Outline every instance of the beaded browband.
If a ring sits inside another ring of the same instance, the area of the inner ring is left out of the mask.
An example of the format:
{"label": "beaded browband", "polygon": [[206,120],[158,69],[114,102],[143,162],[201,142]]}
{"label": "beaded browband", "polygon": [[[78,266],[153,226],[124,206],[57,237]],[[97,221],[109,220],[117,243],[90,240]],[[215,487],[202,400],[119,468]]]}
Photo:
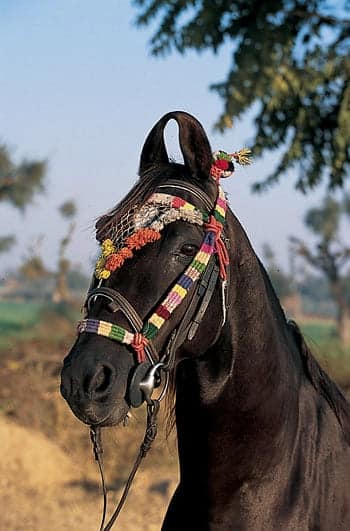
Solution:
{"label": "beaded browband", "polygon": [[104,321],[86,318],[78,323],[78,333],[94,333],[131,346],[136,353],[138,362],[145,362],[145,347],[156,336],[160,329],[184,299],[194,284],[201,276],[206,269],[212,255],[216,253],[219,264],[219,273],[222,281],[226,282],[226,269],[229,263],[228,253],[221,236],[224,227],[227,208],[226,196],[219,183],[220,177],[227,177],[234,172],[233,160],[242,165],[250,164],[250,152],[247,148],[236,153],[228,154],[222,151],[214,152],[210,175],[216,180],[218,187],[218,194],[214,208],[210,214],[205,213],[183,199],[169,194],[155,193],[139,208],[135,210],[133,217],[133,232],[126,237],[115,241],[109,238],[103,241],[101,245],[101,255],[97,261],[95,275],[101,282],[109,277],[111,273],[121,267],[125,261],[133,256],[134,251],[139,249],[145,245],[161,238],[160,231],[168,224],[178,220],[182,220],[202,226],[206,232],[200,248],[189,265],[151,316],[145,323],[141,331],[133,333],[121,326]]}

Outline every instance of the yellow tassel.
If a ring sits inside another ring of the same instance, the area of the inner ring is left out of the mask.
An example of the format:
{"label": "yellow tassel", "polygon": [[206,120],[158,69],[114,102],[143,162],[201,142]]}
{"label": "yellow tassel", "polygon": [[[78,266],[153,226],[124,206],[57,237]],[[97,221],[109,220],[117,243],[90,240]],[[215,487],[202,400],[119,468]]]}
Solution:
{"label": "yellow tassel", "polygon": [[239,150],[239,151],[232,154],[238,164],[243,166],[252,164],[251,156],[252,158],[252,153],[250,149],[248,148],[243,148]]}

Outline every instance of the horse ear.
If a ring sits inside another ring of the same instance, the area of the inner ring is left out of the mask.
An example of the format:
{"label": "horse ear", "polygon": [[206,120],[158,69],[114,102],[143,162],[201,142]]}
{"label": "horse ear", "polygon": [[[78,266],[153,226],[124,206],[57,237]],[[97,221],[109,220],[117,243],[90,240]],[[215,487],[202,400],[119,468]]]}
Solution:
{"label": "horse ear", "polygon": [[169,160],[164,141],[164,129],[169,120],[174,119],[177,123],[179,127],[179,141],[184,160],[185,166],[193,177],[203,179],[208,179],[212,160],[211,149],[207,136],[202,126],[198,120],[188,113],[181,111],[174,111],[163,116],[152,129],[147,138],[143,147],[140,160],[140,167],[139,172],[141,176],[145,170],[154,165],[162,163],[169,163]]}

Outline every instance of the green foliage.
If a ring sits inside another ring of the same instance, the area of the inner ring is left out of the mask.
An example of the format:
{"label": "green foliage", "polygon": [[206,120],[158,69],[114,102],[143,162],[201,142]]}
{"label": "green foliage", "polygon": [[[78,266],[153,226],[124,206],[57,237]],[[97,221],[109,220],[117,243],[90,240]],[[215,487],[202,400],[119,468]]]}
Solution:
{"label": "green foliage", "polygon": [[72,238],[73,233],[75,229],[75,223],[74,219],[77,213],[77,208],[75,202],[72,200],[67,200],[59,207],[59,211],[64,218],[70,221],[66,235],[60,241],[58,265],[56,276],[56,285],[53,294],[53,300],[57,303],[66,302],[70,299],[67,281],[67,275],[71,265],[69,260],[65,257],[66,250]]}
{"label": "green foliage", "polygon": [[350,19],[343,15],[342,2],[331,1],[326,5],[323,0],[269,0],[262,2],[250,0],[132,0],[138,10],[137,24],[141,26],[155,23],[157,28],[150,42],[153,55],[164,55],[174,50],[183,53],[191,49],[200,51],[207,49],[216,52],[225,45],[232,46],[232,64],[225,80],[210,87],[223,99],[223,111],[216,125],[221,132],[231,126],[234,119],[240,117],[250,108],[258,109],[255,119],[256,130],[252,152],[256,155],[284,146],[284,151],[275,170],[266,180],[255,185],[255,190],[260,191],[277,182],[288,169],[298,167],[299,171],[296,187],[305,192],[313,188],[326,178],[330,188],[342,187],[349,169],[350,146]]}
{"label": "green foliage", "polygon": [[350,259],[350,247],[342,243],[339,232],[341,220],[348,215],[347,208],[347,198],[341,202],[329,197],[326,197],[320,207],[312,208],[306,213],[305,220],[306,225],[317,237],[317,243],[314,249],[310,248],[306,243],[296,237],[292,237],[291,240],[296,252],[301,256],[314,268],[325,274],[330,283],[339,281],[342,271]]}
{"label": "green foliage", "polygon": [[7,201],[15,207],[23,211],[27,205],[31,203],[35,194],[44,191],[44,185],[43,185],[46,169],[46,161],[31,161],[24,159],[18,164],[14,163],[10,155],[8,148],[4,145],[0,145],[0,201]]}
{"label": "green foliage", "polygon": [[330,197],[326,197],[323,203],[320,207],[310,209],[305,216],[305,225],[315,234],[322,237],[325,241],[330,242],[336,238],[339,228],[339,224],[342,213],[341,203]]}
{"label": "green foliage", "polygon": [[346,299],[348,307],[350,308],[350,270],[347,275],[342,278],[341,281],[342,290]]}
{"label": "green foliage", "polygon": [[39,235],[36,239],[32,241],[28,247],[27,253],[23,260],[23,261],[19,269],[20,278],[24,277],[25,280],[30,281],[36,281],[47,280],[51,276],[51,272],[47,269],[42,258],[41,247],[44,239],[44,235]]}
{"label": "green foliage", "polygon": [[329,287],[327,280],[323,277],[318,275],[314,275],[306,274],[298,283],[298,289],[303,297],[311,298],[315,304],[319,306],[323,302],[330,302],[331,298]]}
{"label": "green foliage", "polygon": [[[8,202],[19,210],[24,211],[27,205],[31,203],[35,194],[44,191],[44,186],[43,184],[46,171],[46,161],[29,161],[24,159],[18,165],[12,160],[9,150],[5,145],[0,144],[0,201]],[[15,242],[15,237],[11,235],[0,237],[0,253],[8,251]]]}
{"label": "green foliage", "polygon": [[273,286],[279,298],[282,299],[291,295],[295,292],[295,288],[292,280],[290,276],[285,273],[278,267],[274,268],[274,266],[270,266],[268,269],[268,273]]}
{"label": "green foliage", "polygon": [[72,200],[67,200],[59,207],[59,211],[64,218],[69,219],[75,217],[77,212],[77,208],[75,202]]}
{"label": "green foliage", "polygon": [[16,241],[14,236],[10,235],[8,236],[6,236],[0,237],[0,253],[8,251],[14,244],[15,242]]}
{"label": "green foliage", "polygon": [[339,232],[340,223],[342,216],[347,215],[347,205],[346,201],[339,201],[326,197],[319,208],[314,208],[308,211],[305,218],[305,222],[308,227],[317,237],[317,244],[311,247],[301,240],[295,237],[291,238],[295,252],[301,256],[307,263],[324,275],[328,282],[330,294],[337,308],[337,332],[339,338],[345,346],[350,343],[349,327],[350,307],[349,303],[350,299],[346,289],[348,276],[345,272],[345,267],[348,263],[350,259],[350,247],[342,243]]}
{"label": "green foliage", "polygon": [[350,216],[350,196],[349,194],[345,194],[345,196],[343,200],[343,210],[345,215]]}
{"label": "green foliage", "polygon": [[283,271],[276,261],[274,252],[271,246],[267,242],[263,246],[263,254],[266,265],[267,270],[269,277],[278,297],[282,299],[294,293],[295,293],[295,285],[292,277],[288,274]]}
{"label": "green foliage", "polygon": [[71,269],[71,270],[67,272],[67,284],[69,289],[76,290],[87,290],[89,286],[90,280],[90,278],[79,269]]}
{"label": "green foliage", "polygon": [[39,255],[31,255],[24,261],[20,267],[19,271],[26,279],[31,280],[41,279],[50,275],[49,271],[46,268],[43,261],[42,257]]}

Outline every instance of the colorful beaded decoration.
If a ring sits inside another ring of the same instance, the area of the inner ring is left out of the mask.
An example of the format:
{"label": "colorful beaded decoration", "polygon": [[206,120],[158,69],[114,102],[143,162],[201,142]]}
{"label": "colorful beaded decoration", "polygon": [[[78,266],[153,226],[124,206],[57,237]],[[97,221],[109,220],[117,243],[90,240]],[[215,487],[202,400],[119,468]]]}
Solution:
{"label": "colorful beaded decoration", "polygon": [[163,228],[170,223],[181,219],[181,220],[201,225],[208,220],[208,215],[200,211],[190,203],[178,197],[167,194],[158,193],[154,193],[141,208],[134,213],[133,221],[136,231],[125,239],[118,250],[111,239],[107,239],[102,242],[101,249],[101,254],[97,261],[95,271],[95,275],[100,281],[109,278],[110,274],[122,266],[127,258],[133,258],[133,251],[139,249],[148,243],[153,242],[161,238],[160,232]]}
{"label": "colorful beaded decoration", "polygon": [[[112,240],[108,239],[103,242],[101,255],[97,262],[95,273],[96,277],[101,280],[108,278],[112,272],[121,267],[125,260],[133,256],[133,250],[139,249],[148,243],[159,239],[162,228],[169,223],[180,219],[203,226],[205,231],[205,236],[200,248],[189,265],[151,316],[144,325],[141,332],[133,333],[118,325],[94,319],[84,319],[78,323],[78,333],[88,332],[97,334],[131,346],[136,353],[139,364],[145,360],[145,346],[156,336],[160,329],[184,299],[189,291],[205,270],[212,255],[216,253],[218,258],[220,279],[226,281],[226,269],[229,263],[229,259],[226,247],[221,237],[225,222],[227,207],[227,202],[225,194],[218,182],[220,176],[226,177],[234,171],[233,160],[242,165],[250,164],[250,152],[247,148],[239,152],[230,155],[221,151],[214,153],[210,175],[216,180],[218,187],[218,196],[211,215],[202,212],[194,206],[181,198],[167,194],[154,193],[140,209],[135,221],[136,232],[127,238],[122,247],[118,250]],[[161,211],[156,207],[166,207]]]}

